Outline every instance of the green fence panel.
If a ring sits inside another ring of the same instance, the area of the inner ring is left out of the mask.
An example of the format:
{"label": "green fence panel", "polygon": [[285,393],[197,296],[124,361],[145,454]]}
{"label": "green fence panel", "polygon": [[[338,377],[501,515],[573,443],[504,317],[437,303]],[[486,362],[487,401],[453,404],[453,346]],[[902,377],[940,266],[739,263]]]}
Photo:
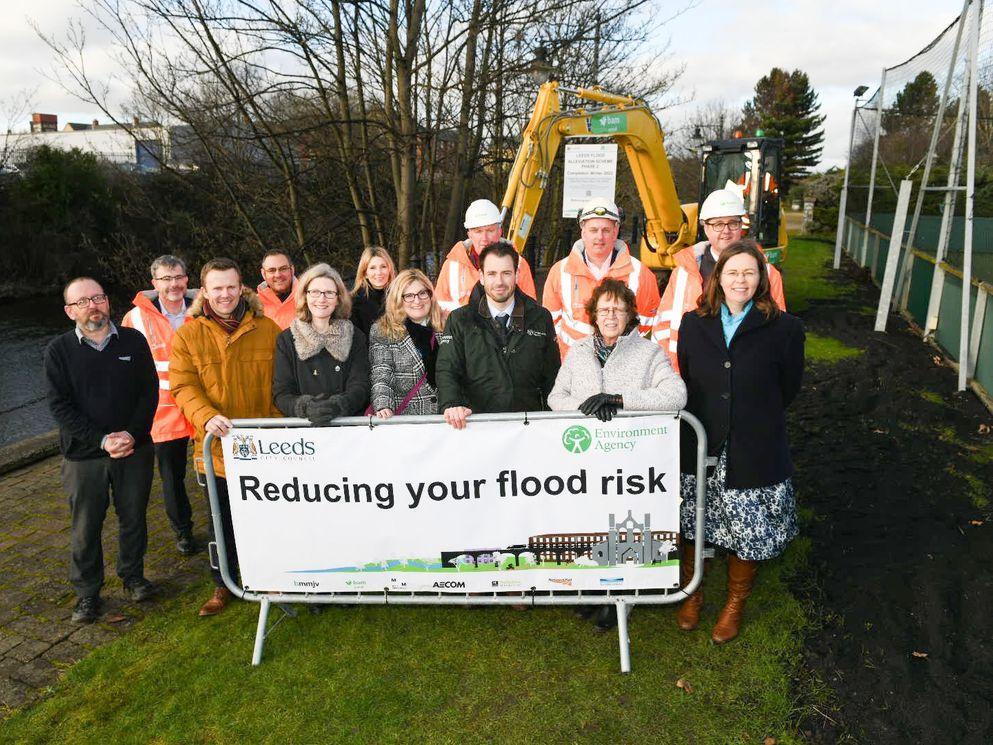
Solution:
{"label": "green fence panel", "polygon": [[993,295],[985,294],[986,307],[983,328],[976,360],[974,379],[986,392],[993,392]]}
{"label": "green fence panel", "polygon": [[960,278],[946,272],[939,311],[938,325],[935,332],[935,340],[941,346],[951,359],[958,361],[960,330],[960,321],[962,290],[962,282]]}
{"label": "green fence panel", "polygon": [[885,267],[889,249],[889,239],[878,238],[878,249],[876,253],[872,274],[876,282],[881,285],[884,277]]}
{"label": "green fence panel", "polygon": [[919,326],[924,327],[930,293],[930,289],[935,268],[932,262],[915,255],[913,261],[911,276],[911,281],[908,299],[908,310],[915,321]]}

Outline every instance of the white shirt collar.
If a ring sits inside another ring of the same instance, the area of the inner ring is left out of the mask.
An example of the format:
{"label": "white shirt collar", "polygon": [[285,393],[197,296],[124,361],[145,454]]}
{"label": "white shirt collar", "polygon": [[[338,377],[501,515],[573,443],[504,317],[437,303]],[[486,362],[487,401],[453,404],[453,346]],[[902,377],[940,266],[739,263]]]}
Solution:
{"label": "white shirt collar", "polygon": [[509,305],[503,309],[496,309],[491,300],[487,296],[487,305],[492,318],[495,318],[499,315],[505,315],[512,316],[514,309],[516,300],[512,295]]}

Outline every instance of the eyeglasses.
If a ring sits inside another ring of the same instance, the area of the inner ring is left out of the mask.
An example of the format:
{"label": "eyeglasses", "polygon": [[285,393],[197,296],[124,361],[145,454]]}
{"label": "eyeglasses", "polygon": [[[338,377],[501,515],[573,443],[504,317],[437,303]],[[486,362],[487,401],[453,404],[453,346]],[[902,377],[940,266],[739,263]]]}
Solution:
{"label": "eyeglasses", "polygon": [[619,220],[619,215],[616,213],[604,207],[595,207],[581,212],[579,219],[580,221],[592,217],[607,217],[617,219]]}
{"label": "eyeglasses", "polygon": [[289,265],[283,265],[283,266],[268,268],[264,268],[263,271],[266,274],[270,275],[289,272],[291,271],[293,267]]}
{"label": "eyeglasses", "polygon": [[604,318],[612,315],[615,316],[619,316],[626,315],[628,311],[626,308],[614,307],[610,307],[606,308],[597,308],[596,313],[597,317]]}
{"label": "eyeglasses", "polygon": [[100,305],[107,301],[108,296],[105,294],[97,294],[90,297],[85,297],[71,303],[67,303],[66,307],[75,306],[81,309],[85,309],[92,303],[96,305]]}
{"label": "eyeglasses", "polygon": [[403,293],[401,296],[402,300],[407,303],[412,303],[415,299],[423,301],[428,300],[432,295],[431,291],[427,289],[423,289],[415,293]]}
{"label": "eyeglasses", "polygon": [[339,294],[337,290],[332,290],[324,291],[313,289],[308,289],[307,294],[308,298],[316,300],[322,297],[329,300],[337,298]]}
{"label": "eyeglasses", "polygon": [[178,274],[176,275],[168,275],[160,277],[154,277],[153,279],[156,281],[169,282],[176,281],[184,279],[189,275],[185,274]]}
{"label": "eyeglasses", "polygon": [[719,221],[705,221],[704,224],[719,233],[728,230],[736,230],[742,227],[742,220],[738,219],[737,220]]}

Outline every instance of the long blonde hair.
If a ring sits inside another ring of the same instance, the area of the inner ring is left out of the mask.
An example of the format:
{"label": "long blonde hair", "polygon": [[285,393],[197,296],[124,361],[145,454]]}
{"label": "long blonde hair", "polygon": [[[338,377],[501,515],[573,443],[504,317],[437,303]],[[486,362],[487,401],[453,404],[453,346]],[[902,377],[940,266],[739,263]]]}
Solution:
{"label": "long blonde hair", "polygon": [[385,248],[378,246],[371,246],[365,248],[361,254],[356,273],[355,281],[351,292],[353,296],[362,288],[364,287],[367,293],[373,289],[369,283],[366,275],[369,263],[375,258],[382,258],[386,263],[389,270],[389,278],[387,286],[394,280],[397,275],[396,267],[389,253]]}
{"label": "long blonde hair", "polygon": [[332,319],[348,319],[350,315],[352,302],[340,274],[326,263],[319,263],[308,268],[298,279],[295,295],[296,318],[310,324],[313,319],[307,303],[307,291],[312,281],[318,278],[327,278],[332,280],[338,293],[338,300],[337,305],[331,316]]}
{"label": "long blonde hair", "polygon": [[388,339],[396,342],[408,334],[404,325],[407,316],[404,306],[402,296],[414,282],[420,282],[431,294],[430,302],[431,306],[429,316],[430,324],[436,332],[442,331],[441,311],[435,298],[432,285],[426,275],[418,269],[407,269],[400,272],[390,285],[384,303],[384,313],[376,323],[376,328]]}

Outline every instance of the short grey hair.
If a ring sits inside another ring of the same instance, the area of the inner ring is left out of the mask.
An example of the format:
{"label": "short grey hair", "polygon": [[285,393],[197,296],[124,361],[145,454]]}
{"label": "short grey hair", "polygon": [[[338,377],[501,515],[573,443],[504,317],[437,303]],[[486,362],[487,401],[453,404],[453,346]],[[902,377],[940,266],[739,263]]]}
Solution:
{"label": "short grey hair", "polygon": [[158,269],[165,267],[180,266],[184,274],[188,274],[187,266],[184,260],[177,256],[166,254],[155,259],[150,266],[150,273],[153,280]]}

